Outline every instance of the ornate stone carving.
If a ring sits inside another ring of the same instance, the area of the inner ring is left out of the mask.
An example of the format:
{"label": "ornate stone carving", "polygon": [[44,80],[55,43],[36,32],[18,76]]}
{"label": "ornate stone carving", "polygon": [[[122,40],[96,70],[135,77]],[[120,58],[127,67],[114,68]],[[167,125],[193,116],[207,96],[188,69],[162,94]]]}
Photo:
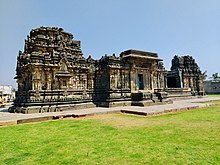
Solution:
{"label": "ornate stone carving", "polygon": [[[131,93],[142,93],[144,99],[154,98],[160,95],[153,95],[159,91],[164,91],[166,87],[166,81],[168,73],[164,69],[163,63],[156,53],[134,50],[128,50],[123,52],[118,56],[114,54],[109,56],[105,55],[99,60],[95,60],[90,56],[87,58],[84,57],[80,47],[80,41],[73,40],[73,35],[64,31],[62,28],[50,27],[41,27],[32,30],[25,41],[24,47],[24,51],[19,51],[17,59],[16,77],[18,84],[18,90],[14,104],[14,108],[21,112],[23,111],[21,107],[25,107],[25,113],[34,112],[40,112],[48,106],[49,111],[56,111],[62,107],[67,107],[71,106],[75,107],[84,105],[109,106],[115,102],[128,101],[132,101]],[[178,87],[186,86],[200,88],[199,79],[201,72],[194,59],[190,56],[179,57],[175,56],[172,62],[171,72],[178,76],[184,75],[176,82],[180,84]]]}
{"label": "ornate stone carving", "polygon": [[172,60],[172,62],[171,71],[167,73],[167,78],[168,84],[167,82],[168,87],[177,88],[189,88],[192,92],[192,94],[196,94],[195,93],[202,95],[204,94],[203,83],[201,70],[200,69],[192,56],[177,56],[176,54]]}

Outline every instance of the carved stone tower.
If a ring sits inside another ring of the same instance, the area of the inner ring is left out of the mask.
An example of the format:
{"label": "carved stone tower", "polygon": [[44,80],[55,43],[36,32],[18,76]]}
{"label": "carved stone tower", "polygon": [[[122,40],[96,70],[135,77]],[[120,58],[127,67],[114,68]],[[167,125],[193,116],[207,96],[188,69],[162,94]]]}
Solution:
{"label": "carved stone tower", "polygon": [[173,57],[172,62],[171,71],[168,72],[167,77],[167,82],[168,88],[181,88],[190,89],[190,90],[193,95],[197,94],[202,95],[204,94],[203,83],[203,76],[199,67],[195,60],[192,56],[174,56],[174,59]]}
{"label": "carved stone tower", "polygon": [[19,54],[17,60],[16,77],[18,85],[18,90],[16,94],[16,99],[14,104],[17,111],[27,111],[38,112],[57,111],[64,107],[68,107],[70,103],[75,103],[74,106],[78,103],[86,103],[91,102],[92,98],[93,85],[94,61],[91,57],[85,59],[80,48],[80,41],[73,40],[73,35],[64,31],[60,28],[41,27],[31,31],[25,42],[24,52],[19,51]]}

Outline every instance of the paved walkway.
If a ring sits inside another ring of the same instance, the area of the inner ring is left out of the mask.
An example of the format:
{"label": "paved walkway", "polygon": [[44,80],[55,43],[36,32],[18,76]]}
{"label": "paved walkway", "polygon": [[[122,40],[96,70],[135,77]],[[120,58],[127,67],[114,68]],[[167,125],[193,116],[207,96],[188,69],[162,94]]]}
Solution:
{"label": "paved walkway", "polygon": [[9,113],[4,109],[0,109],[0,126],[9,125],[13,125],[17,124],[35,122],[49,120],[57,119],[65,117],[81,117],[89,115],[103,114],[112,113],[128,113],[142,115],[148,116],[149,115],[155,115],[163,113],[174,112],[183,110],[187,110],[197,108],[209,106],[212,104],[210,103],[201,103],[204,102],[208,102],[216,100],[220,100],[220,97],[205,97],[201,98],[197,98],[193,99],[181,100],[174,101],[174,104],[156,105],[144,107],[132,106],[121,107],[107,108],[99,108],[101,107],[85,109],[77,110],[71,110],[60,112],[39,113],[35,114],[27,114],[13,113]]}

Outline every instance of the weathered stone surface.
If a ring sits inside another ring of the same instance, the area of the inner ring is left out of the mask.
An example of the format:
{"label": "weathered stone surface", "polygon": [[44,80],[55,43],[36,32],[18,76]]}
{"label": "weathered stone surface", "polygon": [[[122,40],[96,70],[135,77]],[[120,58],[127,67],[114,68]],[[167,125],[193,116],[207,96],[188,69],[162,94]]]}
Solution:
{"label": "weathered stone surface", "polygon": [[[160,105],[150,104],[154,106],[149,106],[145,107],[142,105],[138,107],[127,106],[125,107],[103,108],[99,107],[87,109],[75,110],[71,110],[62,112],[58,112],[31,114],[25,114],[1,112],[1,108],[0,111],[0,126],[14,125],[23,123],[32,122],[42,121],[47,120],[63,118],[68,117],[81,117],[100,114],[117,113],[124,112],[122,113],[127,113],[143,115],[158,115],[158,114],[174,112],[184,110],[188,110],[197,108],[201,107],[205,107],[213,105],[212,101],[216,100],[220,100],[220,97],[198,97],[200,98],[193,97],[193,98],[181,100],[175,100],[173,104],[168,104]],[[142,104],[147,104],[148,102],[144,103]],[[209,103],[203,103],[205,102],[211,102]]]}
{"label": "weathered stone surface", "polygon": [[24,52],[19,51],[17,62],[16,77],[18,85],[18,89],[14,103],[14,111],[20,111],[18,112],[28,113],[28,111],[37,112],[42,112],[59,111],[65,108],[60,108],[62,104],[67,109],[69,104],[74,104],[92,102],[94,69],[95,69],[94,60],[90,57],[86,59],[83,56],[80,46],[80,41],[73,40],[73,35],[64,31],[60,28],[41,27],[31,31],[25,42]]}
{"label": "weathered stone surface", "polygon": [[181,88],[186,90],[181,90],[182,94],[184,94],[184,91],[190,91],[192,95],[204,95],[203,78],[203,76],[199,67],[195,60],[192,56],[174,56],[174,59],[173,57],[172,62],[171,71],[168,71],[166,76],[168,89],[169,88]]}
{"label": "weathered stone surface", "polygon": [[205,81],[204,84],[204,89],[207,94],[220,94],[220,81],[216,81],[210,80],[209,81]]}
{"label": "weathered stone surface", "polygon": [[87,58],[84,57],[80,47],[80,41],[73,40],[73,35],[64,31],[62,28],[48,27],[42,27],[31,30],[30,34],[25,41],[24,52],[20,51],[17,60],[16,77],[18,85],[18,89],[14,103],[14,107],[10,108],[10,112],[34,113],[53,112],[62,111],[70,109],[79,109],[87,107],[89,108],[97,106],[111,107],[131,105],[133,101],[140,101],[161,102],[168,97],[166,91],[170,91],[166,87],[185,88],[190,89],[190,93],[201,93],[202,86],[200,77],[201,73],[194,59],[190,56],[178,57],[176,55],[172,61],[172,67],[170,72],[167,72],[163,66],[162,60],[158,57],[157,53],[148,52],[137,50],[127,50],[123,52],[118,56],[114,54],[110,56],[106,55],[99,60],[95,60],[90,56]]}

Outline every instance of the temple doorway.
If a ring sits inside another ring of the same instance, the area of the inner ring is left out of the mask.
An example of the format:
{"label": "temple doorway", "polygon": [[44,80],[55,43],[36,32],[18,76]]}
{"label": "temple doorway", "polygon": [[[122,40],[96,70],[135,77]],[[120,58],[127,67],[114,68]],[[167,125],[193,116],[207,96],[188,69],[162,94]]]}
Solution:
{"label": "temple doorway", "polygon": [[143,90],[144,89],[143,78],[143,74],[138,74],[138,84],[139,90]]}
{"label": "temple doorway", "polygon": [[177,84],[176,79],[175,77],[168,77],[167,80],[167,84],[168,88],[177,88]]}

